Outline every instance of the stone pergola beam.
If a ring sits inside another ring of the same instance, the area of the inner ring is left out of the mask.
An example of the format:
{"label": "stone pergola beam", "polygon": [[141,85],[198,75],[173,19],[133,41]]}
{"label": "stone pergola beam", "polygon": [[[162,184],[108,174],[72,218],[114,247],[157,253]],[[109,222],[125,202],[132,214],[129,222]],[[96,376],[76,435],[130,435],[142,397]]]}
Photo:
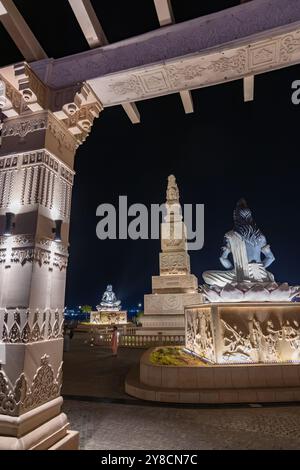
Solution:
{"label": "stone pergola beam", "polygon": [[178,60],[189,55],[202,55],[218,50],[224,50],[255,41],[266,38],[284,31],[294,31],[300,28],[300,2],[296,0],[253,0],[253,1],[206,16],[189,21],[169,26],[132,38],[89,51],[54,60],[50,59],[30,64],[40,78],[49,85],[55,88],[70,86],[83,81],[140,67],[144,67],[167,61]]}
{"label": "stone pergola beam", "polygon": [[20,13],[12,0],[0,0],[0,20],[22,54],[27,61],[34,61],[46,58],[47,56],[45,52]]}
{"label": "stone pergola beam", "polygon": [[243,81],[244,97],[244,102],[254,101],[254,77],[253,75],[249,75],[251,76],[244,77]]}
{"label": "stone pergola beam", "polygon": [[108,42],[102,27],[95,12],[90,0],[68,0],[75,16],[90,47],[91,48],[102,46],[108,44]]}
{"label": "stone pergola beam", "polygon": [[[69,0],[70,5],[85,37],[91,49],[96,47],[100,47],[109,44],[105,34],[100,22],[94,10],[90,0]],[[123,108],[129,118],[133,124],[140,123],[140,115],[136,106],[135,103],[127,103],[123,105]]]}
{"label": "stone pergola beam", "polygon": [[[171,2],[170,0],[154,0],[155,7],[159,22],[161,27],[175,23],[174,15],[173,12]],[[192,98],[191,94],[189,90],[185,90],[181,92],[180,91],[180,95],[185,113],[192,113],[194,109],[193,104]]]}
{"label": "stone pergola beam", "polygon": [[[243,88],[244,98],[244,102],[253,101],[254,99],[254,76],[250,76],[248,77],[244,77],[243,82]],[[241,4],[246,3],[253,0],[240,0],[240,2]]]}
{"label": "stone pergola beam", "polygon": [[194,111],[193,101],[192,98],[190,90],[184,90],[180,92],[180,94],[181,98],[185,113],[188,114],[193,113]]}
{"label": "stone pergola beam", "polygon": [[296,0],[254,0],[247,3],[210,15],[186,22],[165,27],[130,39],[82,53],[56,60],[50,59],[32,63],[31,67],[43,82],[54,88],[68,87],[87,79],[89,84],[105,107],[202,87],[239,79],[300,63],[300,2]]}
{"label": "stone pergola beam", "polygon": [[125,103],[122,105],[124,110],[131,121],[134,124],[140,123],[140,114],[136,105],[133,101],[133,103],[127,102],[129,103]]}
{"label": "stone pergola beam", "polygon": [[174,23],[174,17],[170,0],[154,0],[155,7],[158,19],[161,27],[164,26]]}

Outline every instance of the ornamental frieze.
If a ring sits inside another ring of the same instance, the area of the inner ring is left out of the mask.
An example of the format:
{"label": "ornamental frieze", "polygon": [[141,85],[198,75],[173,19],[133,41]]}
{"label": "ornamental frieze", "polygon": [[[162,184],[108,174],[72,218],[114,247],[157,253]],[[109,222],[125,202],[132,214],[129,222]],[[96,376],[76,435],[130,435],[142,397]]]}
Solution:
{"label": "ornamental frieze", "polygon": [[2,370],[0,370],[0,413],[15,417],[21,413],[24,413],[58,397],[59,396],[62,382],[62,361],[56,375],[49,361],[49,356],[45,354],[40,360],[40,365],[37,369],[31,385],[25,373],[20,374],[13,387],[10,386],[8,378]]}
{"label": "ornamental frieze", "polygon": [[55,311],[47,311],[41,312],[37,310],[34,312],[27,310],[24,314],[17,309],[13,312],[4,311],[3,318],[2,330],[0,333],[0,340],[4,343],[21,343],[25,344],[52,339],[63,338],[64,319],[63,312]]}
{"label": "ornamental frieze", "polygon": [[253,38],[251,42],[247,43],[247,39],[241,40],[238,46],[233,42],[229,44],[225,44],[218,50],[214,49],[192,54],[176,59],[169,60],[160,64],[147,65],[147,69],[143,68],[119,72],[109,76],[105,76],[97,78],[97,86],[101,88],[101,100],[105,106],[122,103],[129,101],[158,96],[186,89],[195,89],[227,81],[229,79],[240,79],[246,76],[277,69],[287,65],[299,63],[300,59],[300,29],[286,34],[274,34],[267,39]]}
{"label": "ornamental frieze", "polygon": [[29,133],[42,130],[47,127],[47,116],[40,117],[29,117],[23,120],[9,120],[4,122],[2,130],[2,137],[7,137],[18,136],[23,138]]}
{"label": "ornamental frieze", "polygon": [[299,53],[300,49],[300,31],[299,31],[292,33],[285,36],[281,39],[280,46],[280,61],[285,63],[289,62],[291,57],[295,52]]}
{"label": "ornamental frieze", "polygon": [[27,262],[32,262],[34,259],[34,249],[28,248],[24,248],[22,249],[18,248],[16,249],[12,249],[11,254],[11,262],[14,263],[19,263],[23,265]]}
{"label": "ornamental frieze", "polygon": [[68,262],[68,260],[66,256],[63,256],[59,254],[56,253],[54,254],[53,265],[58,267],[60,271],[61,271],[67,268]]}

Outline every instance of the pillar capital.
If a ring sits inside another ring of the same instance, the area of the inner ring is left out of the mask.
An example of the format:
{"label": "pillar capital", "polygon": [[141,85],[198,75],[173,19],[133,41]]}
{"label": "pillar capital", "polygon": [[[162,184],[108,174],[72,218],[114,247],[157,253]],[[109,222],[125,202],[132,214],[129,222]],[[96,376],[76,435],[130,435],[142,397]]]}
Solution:
{"label": "pillar capital", "polygon": [[0,108],[7,121],[3,126],[2,134],[4,138],[18,135],[22,138],[29,133],[40,130],[40,126],[51,129],[59,141],[63,140],[71,142],[75,153],[76,148],[85,141],[92,127],[94,120],[104,108],[88,84],[84,82],[67,88],[53,89],[43,83],[36,75],[26,62],[21,62],[7,67],[0,68]]}

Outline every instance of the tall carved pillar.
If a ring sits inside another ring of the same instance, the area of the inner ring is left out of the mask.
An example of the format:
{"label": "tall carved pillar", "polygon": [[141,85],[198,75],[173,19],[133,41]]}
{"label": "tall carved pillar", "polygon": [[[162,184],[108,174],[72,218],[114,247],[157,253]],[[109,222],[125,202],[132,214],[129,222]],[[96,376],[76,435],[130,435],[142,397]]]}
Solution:
{"label": "tall carved pillar", "polygon": [[61,412],[62,399],[60,395],[62,376],[63,334],[63,318],[66,272],[68,257],[68,241],[74,158],[77,147],[86,138],[94,119],[103,108],[86,84],[76,90],[49,91],[32,73],[25,63],[14,67],[0,69],[0,106],[5,117],[2,127],[0,154],[0,449],[35,449],[76,448],[78,444],[78,433],[69,430],[69,425],[66,415]]}

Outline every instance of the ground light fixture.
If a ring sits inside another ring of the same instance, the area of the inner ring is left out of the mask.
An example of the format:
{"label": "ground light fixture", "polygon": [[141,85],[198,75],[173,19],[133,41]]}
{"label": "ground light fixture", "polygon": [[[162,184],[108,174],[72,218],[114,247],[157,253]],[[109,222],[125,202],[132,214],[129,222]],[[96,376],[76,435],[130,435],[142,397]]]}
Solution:
{"label": "ground light fixture", "polygon": [[14,220],[15,216],[15,214],[11,212],[6,212],[5,216],[6,218],[5,223],[4,236],[10,236],[13,234],[13,230],[15,226]]}

